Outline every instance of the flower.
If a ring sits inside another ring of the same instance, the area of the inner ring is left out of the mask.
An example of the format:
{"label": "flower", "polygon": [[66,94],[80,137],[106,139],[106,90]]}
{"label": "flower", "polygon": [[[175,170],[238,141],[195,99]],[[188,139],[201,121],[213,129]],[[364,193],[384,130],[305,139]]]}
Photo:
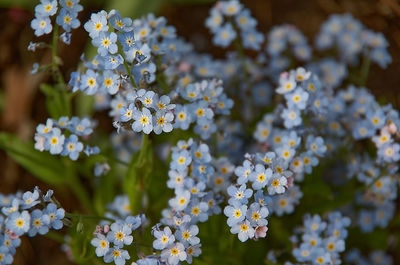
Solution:
{"label": "flower", "polygon": [[106,255],[108,253],[109,249],[110,242],[107,239],[103,234],[97,233],[97,237],[91,240],[91,245],[95,247],[97,247],[96,248],[95,252],[97,257],[101,257]]}
{"label": "flower", "polygon": [[10,230],[15,234],[18,236],[20,236],[28,232],[30,225],[31,217],[28,211],[22,211],[21,213],[19,212],[12,212],[7,218],[5,222],[5,227]]}
{"label": "flower", "polygon": [[156,240],[153,241],[153,248],[155,249],[162,250],[166,248],[169,245],[175,242],[175,237],[172,233],[170,228],[169,227],[165,227],[163,231],[157,230],[154,231],[154,237],[156,237]]}
{"label": "flower", "polygon": [[114,245],[119,247],[123,247],[123,245],[131,245],[133,240],[133,238],[131,235],[132,231],[130,227],[126,224],[113,223],[111,226],[111,231],[107,234],[107,238],[110,242],[114,243]]}
{"label": "flower", "polygon": [[153,130],[152,115],[150,111],[146,108],[143,108],[142,111],[138,110],[133,110],[133,119],[135,120],[132,126],[133,131],[137,132],[141,132],[142,131],[146,134],[148,134]]}
{"label": "flower", "polygon": [[55,204],[51,203],[49,203],[44,211],[44,214],[48,215],[48,216],[50,220],[50,225],[53,229],[58,230],[62,228],[63,226],[62,218],[63,219],[65,215],[65,210],[61,208],[58,208],[57,210],[57,206]]}
{"label": "flower", "polygon": [[186,259],[187,255],[184,248],[183,244],[179,243],[177,243],[170,245],[168,248],[163,250],[161,254],[161,258],[168,260],[168,263],[171,265],[175,265],[179,263],[179,261],[183,261]]}

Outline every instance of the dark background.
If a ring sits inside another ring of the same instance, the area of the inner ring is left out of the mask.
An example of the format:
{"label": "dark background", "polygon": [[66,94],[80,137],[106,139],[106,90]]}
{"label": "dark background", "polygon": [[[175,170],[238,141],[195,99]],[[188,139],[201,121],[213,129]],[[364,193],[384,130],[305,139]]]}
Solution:
{"label": "dark background", "polygon": [[[389,50],[394,61],[385,70],[373,65],[366,85],[381,102],[391,102],[397,109],[400,101],[399,91],[400,87],[400,2],[395,0],[353,0],[309,0],[305,1],[291,0],[248,0],[242,2],[259,22],[258,27],[261,32],[268,32],[272,26],[286,23],[295,25],[308,37],[310,45],[322,22],[332,13],[351,13],[371,30],[383,32],[390,44]],[[33,53],[25,50],[30,40],[37,41],[30,27],[30,22],[33,17],[33,6],[40,2],[30,0],[22,1],[0,0],[0,130],[14,133],[24,140],[32,140],[36,124],[45,122],[48,115],[46,111],[44,97],[39,90],[39,84],[50,78],[44,74],[32,76],[28,74],[33,62],[45,63],[50,61],[50,54],[48,50]],[[224,50],[212,47],[208,31],[203,24],[213,3],[209,1],[196,0],[192,1],[178,0],[170,1],[150,0],[146,1],[112,0],[108,1],[82,1],[85,10],[80,13],[81,24],[85,23],[94,10],[118,8],[123,15],[134,18],[150,11],[165,16],[170,24],[175,26],[179,35],[183,36],[189,41],[193,43],[198,51],[211,53],[217,57],[224,57]],[[22,246],[18,249],[14,264],[69,264],[58,244],[50,240],[37,237],[31,240],[24,236]],[[34,178],[17,164],[2,151],[0,151],[0,193],[9,193],[31,189],[36,185],[40,185],[43,190],[49,187]],[[82,28],[73,31],[71,46],[60,45],[60,56],[63,62],[62,69],[67,79],[70,73],[75,67],[87,43],[87,33]],[[76,201],[69,191],[57,186],[57,197],[67,210],[76,209]],[[41,41],[50,40],[44,36]]]}

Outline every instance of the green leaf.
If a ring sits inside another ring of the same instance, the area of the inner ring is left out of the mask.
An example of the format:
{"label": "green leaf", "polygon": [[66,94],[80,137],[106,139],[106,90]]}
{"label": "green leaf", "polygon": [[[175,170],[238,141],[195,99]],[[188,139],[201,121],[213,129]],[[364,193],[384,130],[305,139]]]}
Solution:
{"label": "green leaf", "polygon": [[46,95],[46,106],[49,113],[52,118],[57,119],[63,116],[70,116],[71,112],[71,105],[70,103],[72,98],[72,94],[66,91],[64,87],[58,86],[60,87],[53,87],[47,84],[42,84],[40,87],[41,91]]}
{"label": "green leaf", "polygon": [[150,158],[152,150],[150,143],[148,139],[148,135],[144,134],[142,136],[142,142],[140,151],[133,155],[127,169],[123,184],[125,192],[128,196],[130,201],[131,209],[132,213],[137,214],[141,206],[144,185],[143,181],[146,179],[148,174],[150,174],[152,168],[151,163],[152,159]]}
{"label": "green leaf", "polygon": [[62,162],[56,157],[46,152],[42,152],[35,150],[32,142],[28,142],[24,143],[20,141],[17,137],[11,134],[5,133],[0,133],[0,148],[6,151],[9,156],[11,157],[23,167],[32,174],[39,179],[47,183],[55,185],[56,184],[61,184],[65,182],[67,178],[66,174],[67,170]]}

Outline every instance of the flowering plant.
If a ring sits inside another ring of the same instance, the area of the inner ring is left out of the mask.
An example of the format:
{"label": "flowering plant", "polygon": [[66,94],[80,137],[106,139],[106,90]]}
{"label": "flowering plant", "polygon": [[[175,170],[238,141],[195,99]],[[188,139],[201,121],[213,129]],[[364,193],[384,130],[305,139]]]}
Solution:
{"label": "flowering plant", "polygon": [[[52,76],[50,84],[41,84],[50,117],[37,126],[32,142],[26,143],[7,133],[0,134],[0,147],[36,177],[55,187],[44,194],[37,186],[30,191],[0,196],[0,265],[12,263],[23,236],[45,235],[59,242],[69,258],[76,264],[101,264],[105,263],[146,265],[187,263],[192,264],[394,264],[392,257],[382,250],[392,247],[388,230],[400,221],[396,211],[400,153],[400,113],[389,104],[381,105],[364,85],[372,62],[385,69],[391,61],[387,41],[381,33],[371,31],[349,14],[333,15],[322,25],[313,46],[297,28],[291,25],[274,26],[266,35],[258,31],[256,18],[237,0],[219,1],[212,8],[205,22],[215,46],[232,49],[223,60],[199,53],[163,18],[151,14],[135,19],[122,17],[117,10],[92,13],[90,19],[81,23],[78,15],[83,9],[78,0],[42,0],[36,7],[31,26],[36,36],[52,34],[52,43],[31,42],[27,48],[32,51],[44,48],[52,49],[52,63],[43,65],[34,64],[32,74],[47,72]],[[57,47],[70,44],[74,29],[82,26],[87,33],[96,54],[91,58],[82,55],[79,65],[67,76],[61,70]],[[80,204],[76,209],[66,210],[54,195],[62,184],[71,189]],[[106,111],[113,128],[111,133],[104,130],[94,115],[96,111]],[[91,110],[82,116],[73,108],[80,104],[88,104]],[[90,99],[83,103],[78,98]]]}

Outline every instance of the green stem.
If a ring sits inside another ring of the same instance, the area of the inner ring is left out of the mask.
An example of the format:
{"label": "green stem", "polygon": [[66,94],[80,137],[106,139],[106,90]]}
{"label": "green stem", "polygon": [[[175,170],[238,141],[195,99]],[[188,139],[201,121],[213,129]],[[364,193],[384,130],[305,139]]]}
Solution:
{"label": "green stem", "polygon": [[106,220],[112,222],[116,221],[110,218],[100,216],[92,215],[85,215],[77,214],[67,213],[66,211],[65,216],[71,219],[76,218],[90,219],[101,220]]}
{"label": "green stem", "polygon": [[89,195],[84,187],[76,174],[71,174],[69,177],[69,185],[71,189],[75,195],[82,204],[86,211],[90,213],[93,212],[93,208]]}
{"label": "green stem", "polygon": [[56,24],[55,23],[53,31],[52,48],[52,65],[53,75],[54,79],[58,81],[59,84],[65,84],[64,80],[58,65],[58,25]]}
{"label": "green stem", "polygon": [[60,234],[54,231],[49,231],[45,236],[57,242],[62,244],[66,242],[65,241],[63,235]]}
{"label": "green stem", "polygon": [[123,63],[128,75],[130,79],[130,81],[133,87],[136,88],[137,88],[132,75],[130,69],[130,68],[126,60],[126,58],[122,49],[122,47],[119,43],[118,46],[118,53],[122,56],[123,60]]}
{"label": "green stem", "polygon": [[369,57],[368,56],[364,56],[363,61],[361,67],[360,84],[361,86],[365,86],[367,82],[370,68],[371,64],[371,61]]}

